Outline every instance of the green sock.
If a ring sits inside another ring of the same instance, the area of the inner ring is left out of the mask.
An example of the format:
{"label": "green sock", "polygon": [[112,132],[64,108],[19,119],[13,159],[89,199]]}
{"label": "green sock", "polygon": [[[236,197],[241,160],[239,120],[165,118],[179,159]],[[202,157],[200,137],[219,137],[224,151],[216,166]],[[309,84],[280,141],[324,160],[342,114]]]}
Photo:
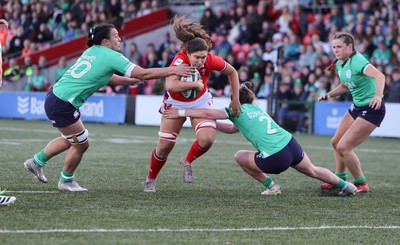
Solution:
{"label": "green sock", "polygon": [[353,180],[354,184],[361,184],[365,182],[366,182],[366,180],[365,176],[361,176],[361,177]]}
{"label": "green sock", "polygon": [[74,180],[75,179],[74,174],[74,172],[70,173],[66,171],[63,168],[61,172],[61,178],[60,176],[61,182],[70,182]]}
{"label": "green sock", "polygon": [[340,172],[336,171],[335,174],[335,175],[344,180],[346,180],[348,176],[347,172],[346,171],[342,172]]}
{"label": "green sock", "polygon": [[39,167],[44,167],[47,163],[49,159],[46,155],[45,156],[44,150],[43,148],[40,152],[34,155],[34,159],[33,160],[35,165]]}
{"label": "green sock", "polygon": [[338,184],[337,183],[337,188],[340,190],[344,188],[346,184],[346,183],[347,182],[342,179],[341,178]]}
{"label": "green sock", "polygon": [[267,176],[266,182],[265,180],[263,183],[262,183],[264,187],[267,187],[265,188],[269,189],[272,182],[273,182],[271,177]]}

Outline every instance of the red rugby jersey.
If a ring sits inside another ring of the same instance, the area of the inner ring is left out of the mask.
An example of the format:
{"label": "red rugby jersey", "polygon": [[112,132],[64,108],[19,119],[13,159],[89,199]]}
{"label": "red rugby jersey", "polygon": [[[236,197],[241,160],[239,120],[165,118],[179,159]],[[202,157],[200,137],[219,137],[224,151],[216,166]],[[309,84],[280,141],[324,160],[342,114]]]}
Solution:
{"label": "red rugby jersey", "polygon": [[[180,101],[193,101],[197,99],[203,95],[208,89],[207,85],[207,81],[212,71],[216,71],[221,72],[225,70],[227,65],[225,60],[208,52],[204,66],[199,69],[198,70],[204,85],[204,89],[199,93],[198,93],[196,97],[190,99],[186,98],[179,92],[169,92],[169,95],[166,91],[164,94],[165,99],[170,95],[173,99]],[[182,64],[186,64],[190,65],[189,59],[186,53],[182,51],[175,55],[174,60],[172,61],[170,66],[176,66]]]}

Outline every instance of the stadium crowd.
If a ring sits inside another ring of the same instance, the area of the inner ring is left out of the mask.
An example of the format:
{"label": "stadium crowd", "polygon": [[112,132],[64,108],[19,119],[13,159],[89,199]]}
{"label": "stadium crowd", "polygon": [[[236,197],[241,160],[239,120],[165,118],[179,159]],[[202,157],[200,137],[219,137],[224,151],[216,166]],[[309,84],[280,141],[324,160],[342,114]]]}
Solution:
{"label": "stadium crowd", "polygon": [[[338,76],[324,70],[334,59],[330,44],[331,36],[338,31],[346,31],[354,36],[357,51],[363,54],[369,61],[386,75],[385,98],[387,102],[400,102],[400,37],[400,20],[399,16],[400,4],[394,0],[317,0],[289,0],[285,1],[271,0],[230,1],[230,8],[210,7],[211,1],[205,1],[205,9],[200,21],[212,38],[213,42],[212,52],[226,60],[238,70],[241,83],[251,80],[257,98],[268,98],[274,94],[281,102],[292,101],[305,103],[283,103],[279,123],[286,119],[286,113],[291,111],[300,112],[293,115],[299,123],[295,131],[301,131],[306,123],[307,102],[313,102],[317,98],[339,84]],[[29,60],[29,53],[49,47],[52,43],[64,42],[82,35],[86,35],[88,26],[105,21],[111,22],[118,27],[122,26],[124,21],[147,14],[163,5],[166,1],[147,0],[143,1],[114,0],[72,1],[63,0],[53,1],[24,0],[26,1],[10,1],[2,6],[0,16],[10,21],[10,29],[0,30],[0,41],[3,46],[4,57],[9,61],[10,68],[4,71],[4,79],[13,81],[25,76],[35,76]],[[171,38],[169,34],[165,34],[163,43],[158,47],[152,43],[148,44],[146,50],[139,50],[133,42],[125,56],[145,68],[168,66],[174,56],[180,50],[180,45]],[[103,93],[163,94],[163,80],[152,80],[133,89],[126,87],[105,87]],[[228,80],[225,76],[214,72],[207,83],[215,96],[228,96],[230,91]],[[278,71],[282,80],[276,92],[272,91],[272,84]],[[15,57],[24,56],[28,60],[20,67],[15,64]],[[42,78],[43,90],[56,78]],[[337,100],[347,100],[351,99],[348,93]],[[37,63],[39,76],[41,67],[45,66],[45,57],[42,65]],[[58,73],[62,74],[65,69],[61,63]],[[25,90],[35,90],[28,83]]]}

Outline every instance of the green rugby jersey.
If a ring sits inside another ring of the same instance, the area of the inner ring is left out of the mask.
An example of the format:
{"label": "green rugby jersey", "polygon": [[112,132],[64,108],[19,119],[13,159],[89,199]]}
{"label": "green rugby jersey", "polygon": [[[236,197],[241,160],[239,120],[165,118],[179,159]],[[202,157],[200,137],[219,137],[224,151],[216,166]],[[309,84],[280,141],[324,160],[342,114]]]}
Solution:
{"label": "green rugby jersey", "polygon": [[86,50],[76,62],[73,66],[69,68],[59,81],[53,86],[53,93],[59,98],[72,104],[76,108],[81,107],[84,102],[100,88],[106,85],[115,72],[119,72],[130,77],[132,71],[136,65],[130,61],[120,53],[109,48],[99,45],[94,45]]}
{"label": "green rugby jersey", "polygon": [[357,106],[364,106],[369,105],[370,101],[374,96],[376,92],[376,84],[374,79],[364,74],[366,68],[369,63],[367,59],[361,54],[357,52],[356,54],[349,59],[342,68],[343,60],[338,60],[336,64],[336,68],[340,79],[343,84],[348,87],[351,94],[353,98],[353,103]]}
{"label": "green rugby jersey", "polygon": [[228,108],[225,108],[225,112],[227,113],[229,119],[247,140],[261,153],[260,155],[264,158],[276,153],[284,148],[288,144],[292,137],[292,135],[281,127],[265,112],[258,106],[254,104],[243,104],[241,114],[237,117],[233,117],[230,112]]}

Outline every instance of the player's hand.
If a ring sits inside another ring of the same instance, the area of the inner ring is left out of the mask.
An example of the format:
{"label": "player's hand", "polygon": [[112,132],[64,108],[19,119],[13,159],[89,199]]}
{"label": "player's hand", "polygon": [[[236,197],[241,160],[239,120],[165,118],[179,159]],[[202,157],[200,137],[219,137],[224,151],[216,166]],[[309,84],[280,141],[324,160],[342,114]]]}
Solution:
{"label": "player's hand", "polygon": [[380,109],[382,102],[382,98],[379,96],[374,96],[371,100],[369,104],[369,108],[370,107],[376,110]]}
{"label": "player's hand", "polygon": [[323,94],[318,97],[318,102],[322,101],[323,100],[329,100],[331,98],[329,94]]}
{"label": "player's hand", "polygon": [[204,84],[202,80],[200,78],[200,80],[193,82],[197,84],[196,90],[199,92],[201,92],[204,88]]}
{"label": "player's hand", "polygon": [[178,110],[179,109],[175,108],[172,107],[168,109],[163,112],[162,116],[165,118],[171,119],[178,118],[179,118]]}
{"label": "player's hand", "polygon": [[236,117],[237,116],[242,112],[241,105],[239,101],[240,100],[232,100],[230,103],[229,108],[232,112],[232,116]]}
{"label": "player's hand", "polygon": [[175,75],[180,76],[185,76],[185,77],[193,75],[195,72],[195,68],[186,64],[180,64],[182,65],[174,66],[172,68],[174,71]]}
{"label": "player's hand", "polygon": [[131,82],[130,86],[136,86],[136,85],[145,83],[145,80],[141,80],[136,78],[131,78]]}

